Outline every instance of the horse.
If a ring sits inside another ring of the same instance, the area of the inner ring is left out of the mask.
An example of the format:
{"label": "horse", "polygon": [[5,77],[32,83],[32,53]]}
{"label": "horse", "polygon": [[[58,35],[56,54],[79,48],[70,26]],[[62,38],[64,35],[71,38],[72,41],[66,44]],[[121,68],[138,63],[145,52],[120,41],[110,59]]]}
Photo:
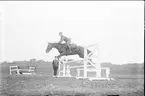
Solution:
{"label": "horse", "polygon": [[[63,56],[73,55],[77,55],[81,58],[84,58],[84,47],[80,46],[78,46],[75,44],[70,44],[71,54],[69,51],[68,53],[68,48],[66,44],[62,43],[64,44],[60,43],[48,43],[47,50],[46,48],[46,53],[48,53],[52,48],[56,48],[60,54],[57,56],[59,58]],[[92,51],[89,50],[87,50],[87,54],[88,54]]]}
{"label": "horse", "polygon": [[[60,43],[48,43],[48,45],[46,49],[46,53],[48,53],[52,48],[56,48],[60,54],[58,56],[57,55],[58,61],[60,57],[64,56],[73,55],[77,55],[81,58],[84,58],[84,47],[80,46],[78,46],[75,44],[70,44],[71,54],[69,51],[68,53],[68,48],[66,44],[62,43],[64,44]],[[53,64],[54,74],[56,75],[58,68],[58,64]],[[89,50],[87,50],[87,54],[88,54],[92,51]],[[91,59],[90,60],[92,63]],[[90,55],[92,55],[91,53]]]}

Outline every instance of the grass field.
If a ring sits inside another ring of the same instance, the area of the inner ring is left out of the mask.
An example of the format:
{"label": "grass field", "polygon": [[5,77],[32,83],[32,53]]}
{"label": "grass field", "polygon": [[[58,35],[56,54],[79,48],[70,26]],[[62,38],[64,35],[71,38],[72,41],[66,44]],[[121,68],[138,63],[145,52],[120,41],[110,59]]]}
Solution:
{"label": "grass field", "polygon": [[139,75],[111,74],[111,78],[112,77],[116,79],[112,81],[90,81],[86,79],[78,80],[74,78],[55,78],[51,76],[52,74],[52,68],[48,66],[51,66],[49,65],[39,65],[36,70],[36,75],[11,75],[7,74],[9,73],[8,65],[3,65],[5,66],[1,66],[1,73],[0,77],[1,83],[0,90],[1,94],[0,96],[107,96],[111,95],[126,96],[144,96],[144,77],[143,75]]}

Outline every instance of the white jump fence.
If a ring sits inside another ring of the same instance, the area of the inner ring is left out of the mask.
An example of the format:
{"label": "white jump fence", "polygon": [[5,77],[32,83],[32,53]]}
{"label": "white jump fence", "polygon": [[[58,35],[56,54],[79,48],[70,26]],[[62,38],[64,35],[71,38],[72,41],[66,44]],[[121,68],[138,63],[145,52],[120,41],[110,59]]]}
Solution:
{"label": "white jump fence", "polygon": [[21,74],[25,75],[34,74],[35,74],[35,67],[29,67],[29,69],[19,69],[19,67],[17,66],[10,66],[9,69],[10,70],[10,74],[12,74],[12,72],[16,72],[16,74],[20,75],[21,70],[22,71],[27,71]]}
{"label": "white jump fence", "polygon": [[[71,61],[69,61],[62,59],[60,62],[58,72],[58,77],[73,77],[70,73],[72,72],[69,72],[73,69],[76,69],[77,73],[78,74],[74,77],[78,79],[83,78],[81,79],[88,78],[90,80],[110,80],[111,78],[109,76],[110,72],[110,68],[106,67],[101,67],[99,56],[99,49],[97,44],[94,45],[92,45],[84,47],[84,57],[85,58]],[[90,76],[87,75],[92,72],[95,72],[95,76],[90,77]],[[105,74],[106,74],[104,78],[101,74],[102,70],[105,70]],[[83,62],[83,64],[81,65],[77,65],[74,63],[78,63],[76,62]],[[83,71],[83,76],[80,75],[81,71]],[[88,55],[87,50],[90,50],[91,51]],[[95,62],[93,61],[93,62],[89,60],[96,60],[95,61]],[[88,49],[91,47],[93,49]],[[74,64],[70,64],[71,63],[72,63]],[[75,66],[70,66],[73,65]],[[97,54],[96,52],[97,50]]]}

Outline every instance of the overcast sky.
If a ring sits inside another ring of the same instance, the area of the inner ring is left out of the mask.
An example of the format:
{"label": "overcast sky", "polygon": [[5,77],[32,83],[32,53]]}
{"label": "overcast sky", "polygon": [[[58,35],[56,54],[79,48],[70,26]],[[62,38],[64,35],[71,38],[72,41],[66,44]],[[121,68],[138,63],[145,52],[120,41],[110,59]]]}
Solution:
{"label": "overcast sky", "polygon": [[45,52],[48,42],[55,42],[59,41],[60,37],[59,38],[58,34],[61,30],[65,35],[71,38],[73,43],[75,43],[78,45],[84,45],[99,44],[100,48],[100,54],[101,62],[109,62],[117,64],[132,63],[144,62],[144,5],[144,1],[18,1],[9,1],[5,2],[0,0],[0,8],[4,17],[1,23],[1,41],[0,46],[1,54],[0,61],[8,61],[27,60],[35,58],[38,60],[43,59],[41,60],[52,61],[55,55],[59,55],[56,49],[54,49],[47,54]]}

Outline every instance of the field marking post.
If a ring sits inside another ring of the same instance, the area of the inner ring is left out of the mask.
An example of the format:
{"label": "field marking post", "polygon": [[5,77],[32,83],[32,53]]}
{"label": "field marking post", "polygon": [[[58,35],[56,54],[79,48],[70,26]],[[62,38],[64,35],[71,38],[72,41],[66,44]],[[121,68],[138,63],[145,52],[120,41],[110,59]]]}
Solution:
{"label": "field marking post", "polygon": [[31,65],[28,70],[28,72],[32,72],[30,73],[35,74],[35,67],[31,67]]}

